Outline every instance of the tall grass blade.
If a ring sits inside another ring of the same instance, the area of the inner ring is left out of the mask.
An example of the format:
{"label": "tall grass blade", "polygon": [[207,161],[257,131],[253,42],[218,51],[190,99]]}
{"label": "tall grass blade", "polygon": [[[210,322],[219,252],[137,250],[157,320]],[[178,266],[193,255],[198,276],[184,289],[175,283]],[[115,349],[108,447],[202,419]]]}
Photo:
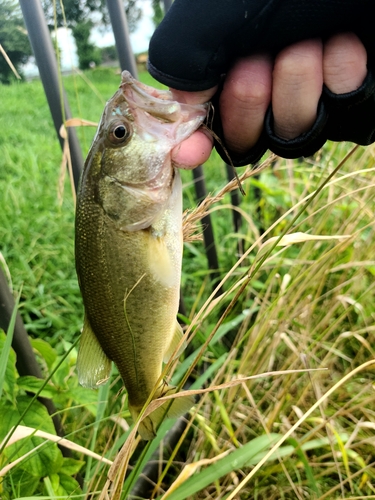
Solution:
{"label": "tall grass blade", "polygon": [[[22,497],[14,498],[14,500],[51,500],[51,496],[49,495],[47,496],[42,496]],[[80,494],[76,495],[72,494],[74,495],[64,496],[55,496],[56,500],[63,500],[78,499],[82,499],[84,498],[84,494]],[[93,494],[97,494],[100,492],[93,492]]]}
{"label": "tall grass blade", "polygon": [[[107,404],[110,384],[107,383],[100,386],[98,392],[98,397],[97,412],[95,418],[95,422],[93,428],[93,434],[89,448],[92,453],[96,446],[99,427],[101,421],[104,416],[105,409]],[[92,472],[91,468],[92,464],[92,459],[93,455],[89,455],[86,465],[86,471],[84,485],[84,492],[86,492],[91,480]]]}
{"label": "tall grass blade", "polygon": [[[295,448],[295,452],[303,464],[305,471],[306,477],[309,485],[312,490],[317,496],[319,492],[317,484],[314,476],[313,471],[309,463],[305,453],[303,449],[300,445],[295,438],[289,438],[286,442],[291,444]],[[336,434],[336,438],[341,440],[340,436]]]}
{"label": "tall grass blade", "polygon": [[375,360],[371,360],[359,366],[346,375],[332,387],[317,401],[310,408],[289,430],[272,448],[266,455],[241,482],[229,496],[227,500],[233,500],[236,496],[247,483],[258,471],[275,451],[277,451],[279,448],[306,419],[310,415],[334,392],[356,374],[374,365],[375,365]]}
{"label": "tall grass blade", "polygon": [[31,407],[36,399],[39,397],[45,387],[62,364],[77,344],[79,339],[77,339],[71,346],[61,359],[54,369],[44,381],[39,390],[35,393],[33,397],[31,398],[29,403],[20,416],[14,427],[11,429],[6,438],[0,445],[0,454],[6,446],[8,441],[11,439],[14,433],[23,420],[24,417]]}
{"label": "tall grass blade", "polygon": [[[186,479],[176,490],[173,486],[171,494],[169,490],[161,497],[157,500],[163,500],[167,498],[170,500],[183,500],[194,495],[225,475],[238,470],[246,466],[254,465],[266,455],[266,451],[276,443],[277,443],[281,436],[273,433],[272,434],[260,436],[246,443],[243,447],[232,452],[223,457],[218,461],[195,475]],[[277,453],[269,456],[267,460],[276,460],[293,454],[295,450],[295,446],[286,446],[279,449]],[[313,447],[322,447],[322,442],[317,439],[314,443],[310,443],[309,450]],[[186,477],[186,473],[182,472],[182,478]]]}
{"label": "tall grass blade", "polygon": [[52,483],[49,477],[48,476],[43,479],[47,491],[50,497],[50,500],[57,500],[57,498],[53,488]]}
{"label": "tall grass blade", "polygon": [[[58,444],[72,450],[107,464],[108,465],[112,465],[111,461],[97,454],[92,451],[69,440],[52,434],[22,425],[18,425],[17,428],[10,431],[12,433],[11,438],[5,437],[0,446],[5,448],[21,439],[31,436],[39,437]],[[30,454],[28,453],[7,465],[0,470],[0,477],[4,476],[15,466],[27,457]],[[46,443],[42,443],[38,446],[42,446]],[[35,451],[32,449],[31,453]]]}
{"label": "tall grass blade", "polygon": [[7,364],[9,355],[11,348],[14,332],[15,325],[17,316],[18,308],[21,292],[20,291],[16,299],[9,324],[5,341],[3,349],[0,355],[0,399],[1,399],[4,383]]}

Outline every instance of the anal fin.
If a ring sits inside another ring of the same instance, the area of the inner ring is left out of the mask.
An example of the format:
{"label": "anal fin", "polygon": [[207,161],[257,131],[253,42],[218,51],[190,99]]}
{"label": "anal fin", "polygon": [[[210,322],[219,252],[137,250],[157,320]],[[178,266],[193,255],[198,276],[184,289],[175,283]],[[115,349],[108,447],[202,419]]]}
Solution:
{"label": "anal fin", "polygon": [[[179,324],[177,320],[176,321],[175,330],[170,344],[167,350],[164,355],[163,360],[164,363],[168,363],[171,358],[184,335],[181,325]],[[175,359],[179,357],[186,347],[186,341],[184,341],[180,348],[175,355]]]}
{"label": "anal fin", "polygon": [[[187,395],[176,398],[172,401],[167,401],[160,407],[155,410],[149,415],[143,419],[138,428],[139,433],[144,440],[151,440],[156,436],[156,432],[164,417],[169,418],[178,418],[187,413],[195,403],[195,396]],[[158,397],[162,397],[176,393],[176,387],[164,384],[164,388],[158,395]],[[139,413],[138,409],[128,406],[134,420],[135,421],[138,417]]]}
{"label": "anal fin", "polygon": [[112,365],[111,360],[107,357],[99,343],[93,331],[86,315],[85,315],[78,354],[77,361],[77,369],[79,382],[82,386],[90,388],[96,388],[100,385],[104,384],[109,379]]}

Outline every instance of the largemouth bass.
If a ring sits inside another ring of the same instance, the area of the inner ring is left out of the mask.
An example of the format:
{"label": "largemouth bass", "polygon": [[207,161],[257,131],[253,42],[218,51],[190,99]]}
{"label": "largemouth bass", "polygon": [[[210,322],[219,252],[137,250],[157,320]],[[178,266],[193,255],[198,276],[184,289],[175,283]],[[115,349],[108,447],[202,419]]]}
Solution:
{"label": "largemouth bass", "polygon": [[[173,101],[169,91],[161,91],[139,83],[127,72],[123,72],[120,88],[107,103],[85,164],[77,199],[75,247],[77,272],[85,310],[85,316],[77,362],[80,384],[89,387],[97,387],[109,378],[112,360],[117,366],[128,392],[128,407],[135,420],[155,387],[154,399],[175,390],[161,379],[162,363],[168,361],[182,338],[182,331],[176,319],[178,309],[182,253],[182,190],[179,172],[172,165],[171,150],[199,127],[206,115],[206,105],[186,105]],[[152,439],[165,411],[164,407],[154,412],[141,423],[139,431],[143,439]],[[167,416],[178,416],[189,410],[194,402],[190,397],[175,399]]]}

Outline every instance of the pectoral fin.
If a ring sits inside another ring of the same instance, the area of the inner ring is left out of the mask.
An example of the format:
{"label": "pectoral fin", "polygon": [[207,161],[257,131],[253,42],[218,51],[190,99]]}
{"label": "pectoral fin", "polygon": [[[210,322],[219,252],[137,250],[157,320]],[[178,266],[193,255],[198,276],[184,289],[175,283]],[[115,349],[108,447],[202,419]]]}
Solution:
{"label": "pectoral fin", "polygon": [[111,370],[111,361],[106,355],[100,345],[91,327],[86,315],[85,315],[83,328],[80,341],[77,362],[77,369],[79,382],[82,386],[90,388],[97,388],[98,386],[103,384],[109,379]]}
{"label": "pectoral fin", "polygon": [[150,237],[148,243],[148,263],[152,276],[159,281],[163,286],[168,287],[175,286],[176,282],[179,278],[176,274],[176,270],[174,266],[167,246],[163,237],[150,233]]}
{"label": "pectoral fin", "polygon": [[[175,331],[170,344],[167,350],[164,355],[163,362],[166,363],[171,359],[171,357],[175,351],[181,340],[184,336],[181,326],[176,319]],[[186,346],[186,341],[184,341],[182,345],[175,355],[175,358],[178,358],[184,350]]]}

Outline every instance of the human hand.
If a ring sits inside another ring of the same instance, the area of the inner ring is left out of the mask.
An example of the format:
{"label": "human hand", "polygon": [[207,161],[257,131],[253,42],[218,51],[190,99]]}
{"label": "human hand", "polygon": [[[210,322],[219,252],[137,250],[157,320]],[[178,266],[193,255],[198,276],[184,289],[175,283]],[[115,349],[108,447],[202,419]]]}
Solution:
{"label": "human hand", "polygon": [[[201,85],[206,86],[210,80],[207,76],[208,70],[204,73],[206,82],[200,74],[201,82],[172,79],[171,83],[177,83],[180,88],[189,90],[173,91],[175,98],[183,102],[205,102],[214,96],[216,120],[215,132],[220,136],[235,165],[239,165],[256,161],[268,148],[286,157],[295,157],[311,154],[321,147],[327,138],[335,140],[352,140],[366,145],[374,140],[374,84],[372,78],[367,77],[367,55],[365,47],[357,35],[348,32],[328,38],[324,43],[318,38],[300,41],[283,48],[273,57],[264,52],[241,57],[227,71],[220,93],[216,93],[216,86],[203,91],[191,92]],[[210,154],[212,143],[210,137],[199,131],[174,152],[174,159],[177,164],[192,167],[204,162]],[[360,112],[353,112],[356,96],[359,101],[368,101]],[[224,149],[215,144],[223,158],[228,161]],[[338,109],[346,100],[352,109]],[[349,128],[342,124],[346,113],[349,118]],[[321,98],[323,81],[326,87],[323,99]],[[153,56],[149,71],[153,73]],[[200,72],[196,68],[191,74],[194,76]],[[332,116],[328,121],[327,107]],[[268,46],[271,53],[276,47]],[[181,6],[183,0],[175,0]],[[360,124],[354,121],[362,118]],[[319,3],[310,1],[310,5]],[[356,7],[363,7],[364,2]],[[326,98],[325,106],[321,103]],[[258,3],[253,1],[246,4]]]}
{"label": "human hand", "polygon": [[[291,45],[280,52],[273,62],[270,56],[262,54],[251,56],[238,60],[227,74],[219,100],[220,112],[225,143],[229,150],[241,155],[255,146],[262,133],[266,111],[272,101],[275,134],[282,139],[289,140],[309,131],[317,117],[318,102],[321,96],[323,84],[334,94],[344,94],[358,89],[365,79],[367,72],[367,52],[359,39],[354,33],[345,33],[333,37],[323,44],[319,39],[308,40]],[[209,158],[213,144],[213,139],[202,131],[198,131],[174,150],[173,158],[176,164],[191,168],[203,163]],[[200,92],[172,91],[175,99],[181,102],[198,103],[207,102],[215,94],[217,87]]]}

